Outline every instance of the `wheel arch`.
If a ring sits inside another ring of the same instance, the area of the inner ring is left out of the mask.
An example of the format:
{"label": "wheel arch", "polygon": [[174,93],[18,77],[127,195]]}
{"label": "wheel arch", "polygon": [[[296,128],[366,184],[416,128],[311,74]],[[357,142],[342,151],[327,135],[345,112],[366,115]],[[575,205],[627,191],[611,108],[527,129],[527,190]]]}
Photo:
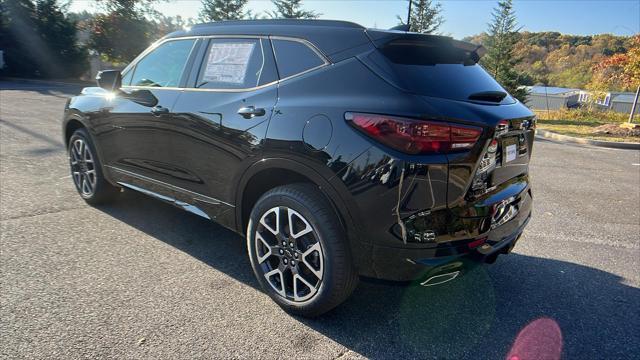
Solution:
{"label": "wheel arch", "polygon": [[[334,192],[329,183],[316,171],[305,165],[295,160],[280,158],[266,158],[255,163],[245,171],[238,183],[239,185],[236,189],[236,195],[235,202],[237,207],[236,216],[237,227],[238,231],[244,234],[246,226],[248,222],[248,217],[252,209],[259,197],[267,191],[276,187],[294,183],[310,183],[316,185],[320,190],[335,207],[340,206],[336,203],[342,202]],[[338,214],[342,217],[340,209],[336,209]]]}
{"label": "wheel arch", "polygon": [[[356,209],[352,208],[340,193],[339,189],[330,181],[331,176],[324,176],[319,172],[299,161],[285,158],[266,158],[255,163],[245,171],[240,180],[236,189],[236,231],[244,236],[250,213],[258,198],[267,191],[278,186],[302,182],[316,185],[332,206],[339,220],[345,229],[354,265],[358,268],[366,267],[366,260],[369,256],[371,247],[363,242],[361,229],[358,225]],[[343,191],[347,192],[346,187]]]}
{"label": "wheel arch", "polygon": [[[97,139],[88,120],[84,117],[82,113],[74,112],[70,112],[63,122],[62,127],[63,137],[65,149],[68,149],[70,139],[75,131],[79,129],[85,129],[93,145],[100,160],[103,161],[104,157],[99,142],[95,140]],[[112,185],[117,186],[115,182],[111,178],[110,173],[105,168],[103,162],[102,167],[102,171],[105,177]]]}
{"label": "wheel arch", "polygon": [[324,176],[319,172],[299,161],[286,158],[265,158],[255,163],[245,171],[238,183],[235,200],[236,206],[236,227],[238,232],[244,235],[250,213],[255,203],[263,193],[275,187],[300,182],[311,183],[317,186],[333,206],[341,222],[351,234],[355,229],[353,216],[354,210],[349,207],[343,197],[331,182],[329,176]]}
{"label": "wheel arch", "polygon": [[71,137],[75,131],[81,128],[87,128],[79,119],[75,118],[70,118],[65,122],[64,127],[64,141],[65,147],[69,147],[69,141]]}

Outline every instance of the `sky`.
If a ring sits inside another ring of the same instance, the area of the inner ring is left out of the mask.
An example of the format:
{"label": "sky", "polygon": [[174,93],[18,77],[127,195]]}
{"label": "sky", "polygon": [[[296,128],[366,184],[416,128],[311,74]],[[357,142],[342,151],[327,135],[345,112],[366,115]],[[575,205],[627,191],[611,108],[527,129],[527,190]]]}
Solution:
{"label": "sky", "polygon": [[[586,35],[605,33],[620,35],[632,35],[640,33],[640,0],[514,0],[514,6],[519,23],[525,31],[556,31],[567,34]],[[346,20],[358,23],[366,27],[387,28],[395,26],[398,22],[396,14],[406,18],[408,0],[303,0],[304,8],[315,11],[322,14],[320,18],[325,19]],[[442,0],[444,23],[440,30],[444,34],[459,38],[477,34],[486,30],[487,24],[491,19],[491,12],[498,0]],[[201,4],[200,0],[172,0],[156,5],[156,9],[167,16],[197,17]],[[72,0],[71,11],[96,11],[95,0]],[[255,14],[274,8],[270,0],[250,0],[247,9],[251,9]]]}

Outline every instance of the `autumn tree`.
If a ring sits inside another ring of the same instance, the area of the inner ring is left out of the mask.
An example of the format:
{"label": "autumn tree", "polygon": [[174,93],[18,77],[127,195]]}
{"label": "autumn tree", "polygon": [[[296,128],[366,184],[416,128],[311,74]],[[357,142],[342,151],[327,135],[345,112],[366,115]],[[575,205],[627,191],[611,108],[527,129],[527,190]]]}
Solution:
{"label": "autumn tree", "polygon": [[194,18],[185,18],[179,15],[175,16],[165,16],[161,14],[158,14],[154,16],[152,25],[155,37],[160,37],[175,31],[182,30],[192,27],[194,24]]}
{"label": "autumn tree", "polygon": [[205,22],[229,20],[236,20],[245,18],[247,14],[244,9],[249,0],[202,0],[202,8],[200,12],[200,19]]}
{"label": "autumn tree", "polygon": [[624,80],[626,87],[633,90],[640,87],[640,35],[635,35],[632,40],[632,45],[627,53],[628,57],[627,62],[624,67],[625,80]]}
{"label": "autumn tree", "polygon": [[272,2],[275,6],[276,10],[268,13],[272,18],[289,19],[313,19],[318,18],[321,14],[311,11],[302,9],[302,0],[272,0]]}
{"label": "autumn tree", "polygon": [[[444,19],[442,15],[442,7],[441,3],[435,3],[430,0],[410,0],[411,4],[410,21],[410,31],[420,33],[425,33],[427,34],[436,33],[440,26],[444,23]],[[403,17],[397,16],[401,26],[406,24]]]}
{"label": "autumn tree", "polygon": [[501,0],[493,12],[493,21],[489,24],[488,35],[485,44],[487,50],[487,54],[483,59],[482,64],[491,75],[513,96],[523,102],[527,95],[525,90],[519,87],[519,75],[515,68],[521,60],[515,54],[515,48],[519,38],[519,29],[511,0]]}
{"label": "autumn tree", "polygon": [[618,53],[607,57],[592,67],[593,76],[588,86],[590,90],[605,92],[618,90],[627,91],[635,91],[640,84],[640,35],[635,35],[632,40],[632,44],[629,50],[625,53]]}

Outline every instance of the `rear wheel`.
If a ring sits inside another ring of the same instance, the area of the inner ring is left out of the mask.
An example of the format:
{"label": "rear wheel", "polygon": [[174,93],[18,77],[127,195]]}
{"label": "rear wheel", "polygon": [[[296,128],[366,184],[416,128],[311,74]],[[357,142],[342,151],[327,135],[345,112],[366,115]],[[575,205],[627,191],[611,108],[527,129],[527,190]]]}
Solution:
{"label": "rear wheel", "polygon": [[357,284],[357,274],[353,266],[347,245],[345,233],[330,203],[315,186],[308,184],[294,184],[275,188],[264,194],[257,202],[251,214],[247,230],[247,246],[253,270],[262,287],[276,303],[291,313],[306,316],[317,316],[330,310],[341,303],[350,295]]}
{"label": "rear wheel", "polygon": [[108,202],[114,199],[121,190],[107,182],[102,173],[102,168],[93,144],[86,130],[78,128],[70,138],[68,152],[72,179],[78,192],[85,201],[92,205],[96,205]]}

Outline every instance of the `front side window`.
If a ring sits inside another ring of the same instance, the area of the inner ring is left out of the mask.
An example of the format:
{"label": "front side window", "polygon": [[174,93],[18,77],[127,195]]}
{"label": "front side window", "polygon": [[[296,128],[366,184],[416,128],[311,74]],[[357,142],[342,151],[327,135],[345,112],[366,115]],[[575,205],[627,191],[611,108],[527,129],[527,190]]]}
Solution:
{"label": "front side window", "polygon": [[128,86],[130,85],[133,74],[133,69],[130,69],[122,74],[122,85],[124,86]]}
{"label": "front side window", "polygon": [[282,79],[298,74],[325,64],[325,61],[311,48],[302,42],[298,41],[277,39],[272,39],[277,65],[280,77]]}
{"label": "front side window", "polygon": [[187,39],[183,40],[174,40],[168,41],[160,45],[149,53],[137,63],[133,71],[130,83],[131,86],[171,87],[178,87],[185,67],[189,58],[191,51],[196,40],[194,39]]}
{"label": "front side window", "polygon": [[196,88],[205,89],[249,89],[275,81],[276,77],[272,59],[269,55],[271,51],[261,39],[228,39],[211,39],[197,78]]}

